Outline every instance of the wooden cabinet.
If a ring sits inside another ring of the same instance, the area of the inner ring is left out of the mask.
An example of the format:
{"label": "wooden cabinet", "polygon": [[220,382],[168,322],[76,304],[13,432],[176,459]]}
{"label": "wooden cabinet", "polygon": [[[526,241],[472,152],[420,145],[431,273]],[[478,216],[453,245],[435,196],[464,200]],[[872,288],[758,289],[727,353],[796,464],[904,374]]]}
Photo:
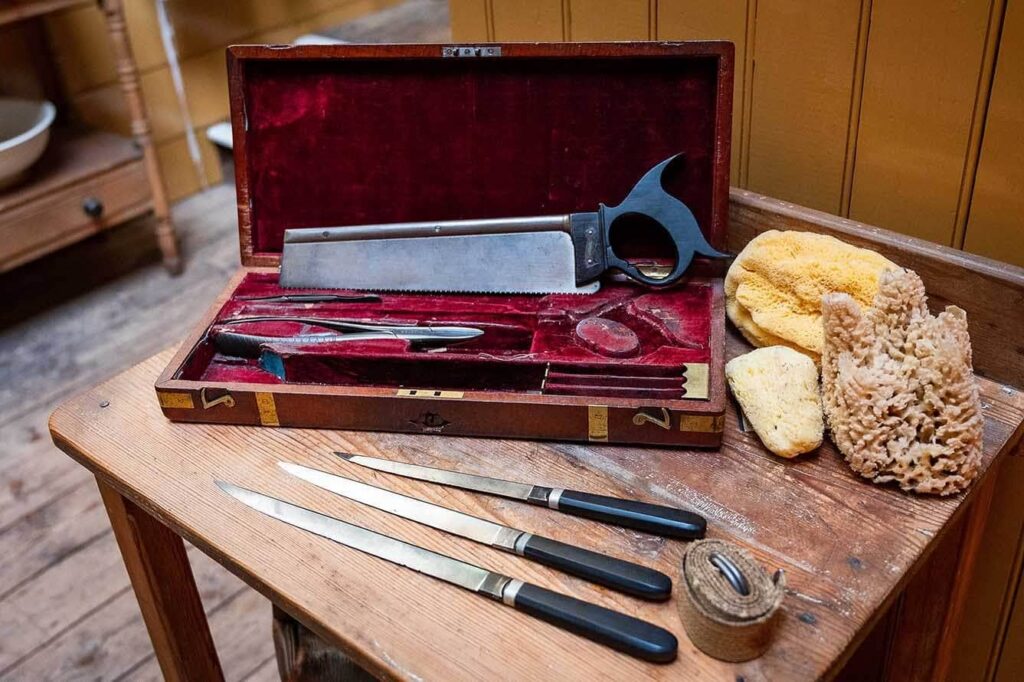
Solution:
{"label": "wooden cabinet", "polygon": [[[30,170],[27,182],[0,192],[0,273],[78,240],[149,211],[155,215],[155,234],[168,271],[179,272],[181,264],[176,236],[171,222],[164,184],[150,133],[150,126],[140,93],[138,73],[127,37],[125,21],[120,0],[100,0],[117,69],[119,82],[132,123],[133,139],[71,126],[56,125],[44,157]],[[81,0],[17,0],[0,6],[0,25],[38,18],[50,12],[82,4]]]}

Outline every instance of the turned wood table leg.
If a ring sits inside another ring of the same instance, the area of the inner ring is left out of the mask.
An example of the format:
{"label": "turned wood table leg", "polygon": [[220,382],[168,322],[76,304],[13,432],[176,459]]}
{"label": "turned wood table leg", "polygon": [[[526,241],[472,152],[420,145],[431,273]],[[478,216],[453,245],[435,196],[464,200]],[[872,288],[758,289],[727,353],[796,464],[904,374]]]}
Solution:
{"label": "turned wood table leg", "polygon": [[192,682],[223,679],[223,675],[182,539],[157,520],[98,478],[99,489],[165,680]]}
{"label": "turned wood table leg", "polygon": [[155,235],[162,254],[165,267],[173,274],[180,274],[182,267],[178,239],[171,219],[165,185],[151,134],[149,121],[140,89],[139,75],[128,36],[121,0],[98,0],[99,6],[103,12],[114,51],[119,83],[128,105],[134,139],[141,148],[152,196],[153,210],[155,217]]}

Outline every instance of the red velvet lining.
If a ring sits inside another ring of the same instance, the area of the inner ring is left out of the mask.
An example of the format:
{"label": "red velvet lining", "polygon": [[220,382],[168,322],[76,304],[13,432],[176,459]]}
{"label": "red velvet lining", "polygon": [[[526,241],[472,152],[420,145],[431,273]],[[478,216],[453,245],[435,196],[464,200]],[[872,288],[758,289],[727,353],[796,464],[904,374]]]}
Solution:
{"label": "red velvet lining", "polygon": [[[688,205],[712,243],[723,247],[725,223],[712,224],[718,58],[714,55],[687,55],[652,58],[376,59],[252,59],[244,62],[245,143],[253,248],[256,254],[279,254],[286,228],[404,221],[537,215],[596,210],[598,203],[618,204],[647,169],[679,151],[686,157],[669,189]],[[631,255],[655,257],[657,253],[632,239]]]}
{"label": "red velvet lining", "polygon": [[[684,363],[708,362],[713,290],[708,282],[696,279],[666,291],[652,291],[627,283],[610,282],[596,295],[501,296],[406,294],[384,294],[377,303],[284,304],[241,300],[246,297],[298,292],[279,288],[275,274],[248,273],[219,312],[213,328],[228,318],[280,314],[379,323],[470,325],[486,332],[479,338],[438,351],[414,350],[402,341],[367,341],[298,346],[285,343],[264,345],[264,367],[280,363],[283,380],[261,367],[259,360],[228,357],[217,352],[208,336],[199,344],[176,377],[211,382],[298,383],[444,389],[537,392],[562,395],[600,395],[624,397],[685,398]],[[604,356],[575,334],[577,323],[591,317],[607,318],[628,326],[639,338],[639,350],[631,357]],[[321,328],[291,323],[266,322],[231,328],[271,336],[326,332]]]}

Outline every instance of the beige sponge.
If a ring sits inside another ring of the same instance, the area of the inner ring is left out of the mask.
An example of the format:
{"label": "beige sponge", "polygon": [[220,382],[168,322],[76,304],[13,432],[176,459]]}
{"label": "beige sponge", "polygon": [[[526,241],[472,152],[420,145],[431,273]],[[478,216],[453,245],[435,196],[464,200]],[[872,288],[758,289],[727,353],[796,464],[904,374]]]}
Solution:
{"label": "beige sponge", "polygon": [[816,449],[823,440],[823,413],[818,387],[818,371],[816,365],[808,356],[785,346],[771,346],[758,349],[733,359],[726,364],[725,371],[730,388],[738,401],[747,419],[768,450],[783,457],[792,457]]}
{"label": "beige sponge", "polygon": [[860,306],[870,305],[877,291],[881,272],[898,266],[877,253],[850,245],[832,237],[819,234],[771,230],[752,239],[734,261],[725,277],[726,308],[728,316],[749,341],[756,346],[783,345],[803,352],[819,363],[824,341],[821,317],[821,301],[823,294],[846,293]]}

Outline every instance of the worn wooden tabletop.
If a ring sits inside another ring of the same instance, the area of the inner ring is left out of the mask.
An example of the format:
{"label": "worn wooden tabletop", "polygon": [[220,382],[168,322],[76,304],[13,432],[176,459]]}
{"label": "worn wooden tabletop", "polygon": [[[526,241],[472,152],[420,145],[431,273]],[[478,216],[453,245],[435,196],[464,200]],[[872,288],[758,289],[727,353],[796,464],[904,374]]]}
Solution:
{"label": "worn wooden tabletop", "polygon": [[[755,435],[740,432],[730,407],[725,444],[718,452],[367,433],[177,424],[165,420],[157,404],[152,383],[171,356],[168,351],[63,404],[50,420],[57,445],[105,481],[241,577],[372,672],[407,679],[636,679],[641,675],[657,679],[811,679],[835,670],[928,552],[972,493],[944,499],[913,496],[857,478],[828,443],[815,455],[785,462],[764,452]],[[748,663],[728,664],[707,657],[688,642],[677,615],[677,598],[654,605],[625,597],[516,557],[338,498],[287,475],[275,465],[278,460],[300,462],[518,527],[647,564],[677,579],[682,543],[557,514],[545,509],[372,472],[330,456],[335,449],[693,508],[708,517],[710,535],[746,545],[767,566],[788,571],[788,591],[776,640],[764,656]],[[678,660],[669,665],[647,664],[589,642],[486,599],[282,524],[227,498],[213,482],[222,479],[278,496],[456,557],[650,620],[675,632],[681,642]],[[1020,440],[1024,393],[980,379],[985,417],[983,471]],[[745,349],[733,338],[730,356]]]}

